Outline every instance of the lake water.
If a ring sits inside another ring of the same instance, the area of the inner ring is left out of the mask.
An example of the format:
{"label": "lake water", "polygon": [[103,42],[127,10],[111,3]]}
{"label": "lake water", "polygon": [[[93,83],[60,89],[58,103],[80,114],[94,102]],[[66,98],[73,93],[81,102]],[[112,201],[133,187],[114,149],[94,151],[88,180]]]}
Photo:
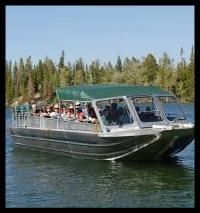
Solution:
{"label": "lake water", "polygon": [[[194,141],[187,148],[170,160],[165,162],[115,162],[75,159],[67,157],[27,150],[15,147],[9,131],[9,127],[11,123],[11,114],[9,110],[6,110],[6,204],[6,208],[15,207],[104,207],[129,207],[138,208],[142,207],[146,208],[153,207],[194,207]],[[194,105],[190,104],[184,104],[183,106],[189,121],[194,122]]]}

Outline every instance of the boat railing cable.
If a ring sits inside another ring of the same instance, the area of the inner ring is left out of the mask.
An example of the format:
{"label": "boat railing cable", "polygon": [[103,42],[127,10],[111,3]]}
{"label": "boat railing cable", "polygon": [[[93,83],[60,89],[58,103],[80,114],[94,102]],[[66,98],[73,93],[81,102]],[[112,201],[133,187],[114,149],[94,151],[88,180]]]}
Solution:
{"label": "boat railing cable", "polygon": [[[74,120],[65,120],[58,118],[51,118],[43,117],[38,115],[34,115],[28,112],[21,112],[13,111],[12,114],[12,127],[19,128],[28,128],[47,129],[61,130],[84,131],[90,132],[94,131],[94,124],[89,123],[85,122],[77,122]],[[98,125],[96,124],[95,132],[97,132],[99,131],[99,127],[97,127]]]}

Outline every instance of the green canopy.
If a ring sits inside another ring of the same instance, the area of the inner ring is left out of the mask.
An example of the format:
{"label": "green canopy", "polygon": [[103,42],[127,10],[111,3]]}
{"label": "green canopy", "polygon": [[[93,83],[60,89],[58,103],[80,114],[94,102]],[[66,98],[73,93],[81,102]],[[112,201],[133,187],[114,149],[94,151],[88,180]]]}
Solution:
{"label": "green canopy", "polygon": [[89,101],[93,99],[110,98],[119,96],[134,95],[148,95],[159,94],[170,95],[170,93],[165,91],[158,87],[150,86],[143,86],[139,85],[135,86],[134,85],[114,84],[95,84],[91,85],[79,85],[75,86],[63,87],[56,89],[56,93],[59,100],[64,101],[70,101],[68,100],[75,101]]}

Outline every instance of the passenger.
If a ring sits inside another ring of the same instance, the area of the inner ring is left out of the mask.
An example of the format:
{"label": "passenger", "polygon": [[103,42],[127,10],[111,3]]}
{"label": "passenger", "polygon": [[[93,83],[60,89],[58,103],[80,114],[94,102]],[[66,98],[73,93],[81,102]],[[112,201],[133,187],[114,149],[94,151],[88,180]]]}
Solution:
{"label": "passenger", "polygon": [[118,110],[118,123],[120,126],[125,124],[129,124],[133,122],[132,118],[130,117],[125,109],[121,107],[119,107]]}
{"label": "passenger", "polygon": [[113,124],[117,124],[118,122],[118,116],[117,103],[111,103],[111,116],[112,122]]}
{"label": "passenger", "polygon": [[50,117],[53,118],[60,118],[59,107],[57,103],[55,106],[54,104],[54,111],[50,113]]}
{"label": "passenger", "polygon": [[151,110],[151,108],[152,107],[148,106],[146,108],[146,121],[149,122],[156,121],[158,119]]}
{"label": "passenger", "polygon": [[91,103],[85,103],[85,108],[82,110],[84,114],[87,119],[89,118],[89,111],[91,107]]}
{"label": "passenger", "polygon": [[67,112],[66,117],[67,120],[71,120],[75,119],[74,108],[72,104],[71,103]]}
{"label": "passenger", "polygon": [[36,114],[36,109],[37,111],[36,104],[32,104],[32,113],[35,114]]}
{"label": "passenger", "polygon": [[118,110],[118,123],[120,126],[124,124],[124,117],[125,119],[124,111],[122,107],[119,107]]}
{"label": "passenger", "polygon": [[111,109],[110,105],[106,105],[104,110],[103,111],[103,117],[105,118],[104,122],[106,123],[104,124],[110,125],[112,122],[112,116]]}
{"label": "passenger", "polygon": [[77,121],[82,122],[83,121],[87,121],[87,120],[84,114],[80,108],[76,109],[76,117]]}
{"label": "passenger", "polygon": [[79,106],[81,105],[79,101],[76,101],[75,106],[76,106],[76,110],[82,111],[81,107]]}
{"label": "passenger", "polygon": [[146,122],[151,122],[152,118],[151,107],[149,106],[148,105],[145,109],[145,111],[142,111],[140,117],[141,121]]}
{"label": "passenger", "polygon": [[111,109],[113,113],[117,114],[117,103],[111,103]]}
{"label": "passenger", "polygon": [[140,112],[140,110],[139,106],[136,106],[135,108],[137,113],[139,114]]}
{"label": "passenger", "polygon": [[83,122],[81,121],[86,121],[86,118],[83,112],[83,111],[80,106],[81,106],[80,102],[78,101],[77,100],[75,104],[76,108],[76,117],[77,121]]}
{"label": "passenger", "polygon": [[151,111],[151,107],[149,106],[146,107],[146,112],[150,112]]}
{"label": "passenger", "polygon": [[50,116],[50,114],[52,111],[51,106],[47,106],[47,112]]}
{"label": "passenger", "polygon": [[67,118],[67,112],[68,112],[66,107],[64,106],[62,109],[62,111],[61,118],[66,120]]}
{"label": "passenger", "polygon": [[87,120],[88,121],[94,123],[96,122],[97,117],[93,107],[92,108],[91,103],[87,103],[86,108],[86,110],[84,110],[84,114]]}
{"label": "passenger", "polygon": [[50,117],[51,110],[49,106],[45,107],[43,105],[43,111],[40,115],[40,116],[45,117]]}
{"label": "passenger", "polygon": [[40,115],[40,111],[37,109],[37,105],[36,104],[32,104],[32,113],[30,114],[39,116]]}
{"label": "passenger", "polygon": [[97,117],[95,111],[93,107],[92,106],[89,112],[89,118],[88,118],[90,122],[95,123],[96,123],[97,119]]}

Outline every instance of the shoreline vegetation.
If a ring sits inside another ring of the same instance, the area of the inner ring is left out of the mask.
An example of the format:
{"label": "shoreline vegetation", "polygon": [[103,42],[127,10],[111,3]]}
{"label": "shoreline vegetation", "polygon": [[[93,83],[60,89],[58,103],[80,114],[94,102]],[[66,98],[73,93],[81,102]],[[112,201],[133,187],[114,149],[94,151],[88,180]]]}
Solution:
{"label": "shoreline vegetation", "polygon": [[86,84],[93,84],[114,83],[138,85],[151,85],[158,86],[174,94],[179,98],[180,102],[187,103],[194,103],[194,49],[192,46],[190,58],[188,62],[185,60],[183,48],[180,49],[180,61],[175,65],[169,55],[165,51],[161,58],[157,61],[153,54],[149,53],[147,56],[140,60],[134,57],[128,58],[127,56],[123,61],[119,55],[114,66],[111,62],[101,63],[98,58],[87,65],[81,58],[77,59],[73,64],[69,62],[65,63],[65,53],[63,50],[59,59],[59,63],[55,64],[52,60],[47,57],[42,61],[41,58],[37,64],[33,65],[30,56],[26,59],[20,58],[19,62],[6,61],[6,107],[14,107],[18,104],[29,103],[33,100],[41,100],[50,103],[56,103],[55,90],[56,88],[61,87]]}

